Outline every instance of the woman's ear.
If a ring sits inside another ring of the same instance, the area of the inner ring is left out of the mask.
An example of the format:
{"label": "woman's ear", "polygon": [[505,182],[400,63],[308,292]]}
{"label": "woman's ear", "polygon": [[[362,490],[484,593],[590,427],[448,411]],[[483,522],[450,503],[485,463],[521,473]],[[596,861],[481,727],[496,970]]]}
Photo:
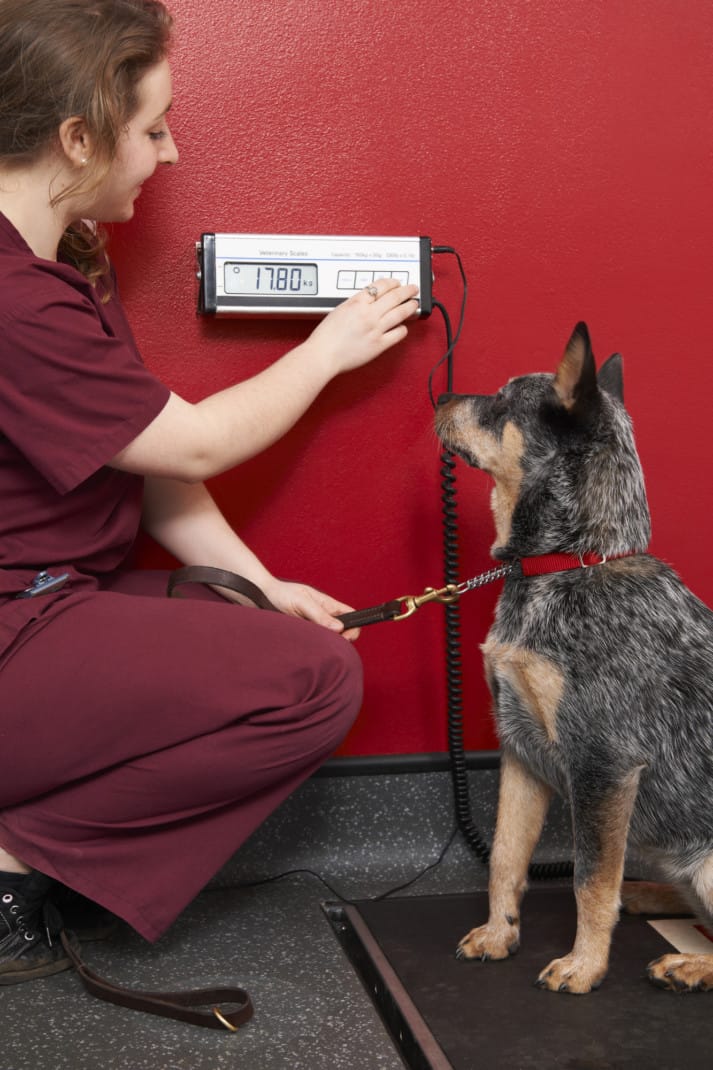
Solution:
{"label": "woman's ear", "polygon": [[70,164],[75,167],[83,167],[87,165],[93,153],[93,142],[85,121],[81,116],[72,116],[62,122],[59,128],[59,140],[63,151]]}

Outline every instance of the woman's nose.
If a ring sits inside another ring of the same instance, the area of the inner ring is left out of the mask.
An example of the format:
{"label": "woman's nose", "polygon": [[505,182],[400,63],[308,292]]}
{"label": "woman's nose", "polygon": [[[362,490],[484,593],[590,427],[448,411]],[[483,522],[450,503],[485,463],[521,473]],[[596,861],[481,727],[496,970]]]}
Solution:
{"label": "woman's nose", "polygon": [[176,164],[179,158],[179,154],[172,134],[169,130],[161,145],[160,162],[167,164]]}

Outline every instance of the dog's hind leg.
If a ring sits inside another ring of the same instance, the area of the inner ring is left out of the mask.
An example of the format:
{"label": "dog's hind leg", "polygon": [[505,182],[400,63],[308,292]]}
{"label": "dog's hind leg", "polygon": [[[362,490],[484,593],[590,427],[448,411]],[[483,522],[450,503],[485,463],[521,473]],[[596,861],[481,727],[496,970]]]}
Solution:
{"label": "dog's hind leg", "polygon": [[624,880],[621,889],[621,903],[623,911],[629,914],[653,915],[658,914],[682,914],[686,915],[692,913],[691,902],[677,886],[669,884],[644,881],[628,881]]}
{"label": "dog's hind leg", "polygon": [[518,949],[520,931],[519,908],[526,887],[528,866],[541,832],[552,795],[552,789],[530,773],[506,747],[502,752],[497,822],[490,864],[489,895],[489,918],[486,924],[472,930],[460,941],[457,951],[458,958],[486,960],[506,958]]}
{"label": "dog's hind leg", "polygon": [[635,769],[618,784],[596,790],[588,777],[587,797],[573,789],[572,804],[575,859],[575,895],[577,903],[577,929],[574,947],[569,954],[550,963],[540,974],[537,985],[553,991],[583,994],[599,986],[607,971],[612,931],[619,916],[619,898],[630,818],[636,797],[641,769]]}
{"label": "dog's hind leg", "polygon": [[[657,986],[680,992],[689,991],[713,991],[713,952],[709,954],[700,954],[686,953],[665,955],[650,963],[647,971],[649,979]],[[702,911],[709,924],[713,926],[713,854],[710,854],[696,872],[692,881],[692,890],[701,905]]]}

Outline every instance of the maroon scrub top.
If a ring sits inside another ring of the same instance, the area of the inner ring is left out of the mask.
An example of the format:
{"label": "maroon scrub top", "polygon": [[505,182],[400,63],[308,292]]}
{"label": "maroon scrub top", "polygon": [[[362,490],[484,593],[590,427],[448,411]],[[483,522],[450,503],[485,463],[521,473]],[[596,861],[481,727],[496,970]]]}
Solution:
{"label": "maroon scrub top", "polygon": [[105,302],[106,289],[92,286],[73,266],[37,258],[11,223],[0,213],[0,515],[0,656],[36,608],[11,596],[27,587],[38,570],[69,571],[76,583],[118,569],[131,548],[139,527],[143,479],[105,465],[156,417],[168,400],[169,390],[145,368],[116,292]]}

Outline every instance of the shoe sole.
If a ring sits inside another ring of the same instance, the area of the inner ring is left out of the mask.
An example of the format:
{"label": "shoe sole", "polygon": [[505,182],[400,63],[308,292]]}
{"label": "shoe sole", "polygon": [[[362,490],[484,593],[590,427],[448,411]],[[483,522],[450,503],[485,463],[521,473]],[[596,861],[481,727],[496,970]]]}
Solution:
{"label": "shoe sole", "polygon": [[71,968],[73,964],[69,958],[65,957],[44,965],[33,968],[29,968],[24,970],[0,972],[0,986],[9,985],[30,981],[65,971]]}

